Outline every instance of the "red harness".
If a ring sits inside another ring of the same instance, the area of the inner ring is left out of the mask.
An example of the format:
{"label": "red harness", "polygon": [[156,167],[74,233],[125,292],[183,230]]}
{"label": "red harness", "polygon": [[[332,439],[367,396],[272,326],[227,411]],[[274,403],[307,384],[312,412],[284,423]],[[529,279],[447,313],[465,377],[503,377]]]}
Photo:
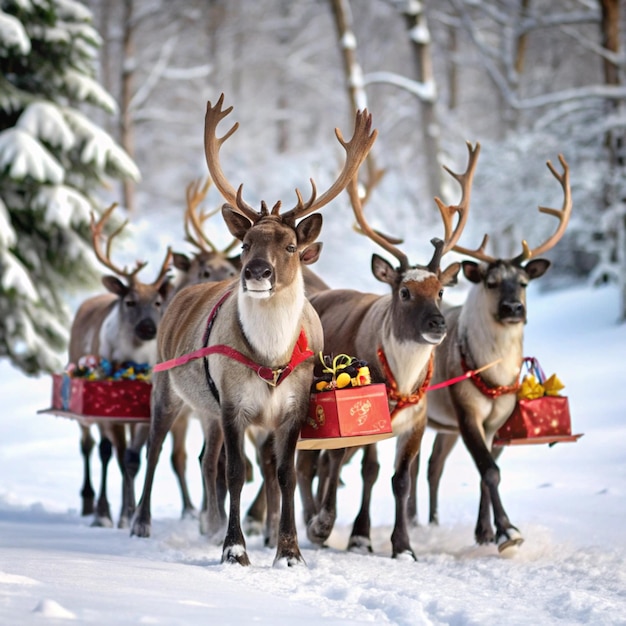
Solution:
{"label": "red harness", "polygon": [[520,387],[520,383],[519,380],[510,385],[491,385],[484,380],[477,370],[470,370],[470,369],[467,363],[465,353],[459,344],[459,346],[461,361],[461,366],[466,376],[470,378],[478,390],[484,395],[490,398],[494,399],[502,395],[517,393]]}
{"label": "red harness", "polygon": [[[258,364],[248,357],[237,350],[227,345],[219,344],[204,347],[176,358],[159,363],[153,367],[153,371],[157,372],[166,370],[183,365],[193,360],[205,357],[211,354],[220,354],[237,361],[255,371],[259,377],[271,386],[277,387],[300,363],[314,355],[313,351],[308,348],[308,341],[304,329],[302,328],[292,353],[289,363],[283,366],[274,368]],[[223,303],[231,293],[230,289],[221,298],[212,310],[208,318],[203,343],[207,344],[210,331],[216,316]]]}
{"label": "red harness", "polygon": [[399,394],[397,382],[394,377],[385,355],[383,348],[380,346],[377,351],[378,358],[381,364],[386,382],[387,392],[389,400],[397,402],[390,416],[392,421],[398,412],[408,406],[418,404],[424,396],[429,386],[433,374],[434,356],[434,351],[430,357],[427,372],[424,380],[417,390],[408,395]]}

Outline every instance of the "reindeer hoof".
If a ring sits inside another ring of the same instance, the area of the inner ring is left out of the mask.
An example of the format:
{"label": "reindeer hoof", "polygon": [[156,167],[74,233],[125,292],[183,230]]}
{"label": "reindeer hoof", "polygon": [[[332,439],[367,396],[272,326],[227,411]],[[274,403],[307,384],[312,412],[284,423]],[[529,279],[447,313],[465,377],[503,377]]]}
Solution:
{"label": "reindeer hoof", "polygon": [[92,522],[90,527],[113,528],[113,523],[111,519],[107,517],[101,516],[96,516]]}
{"label": "reindeer hoof", "polygon": [[348,547],[348,551],[359,554],[369,554],[373,553],[373,550],[370,538],[365,536],[351,536],[349,542]]}
{"label": "reindeer hoof", "polygon": [[243,529],[245,534],[249,536],[261,536],[264,532],[264,523],[250,516],[247,516],[243,521]]}
{"label": "reindeer hoof", "polygon": [[224,549],[222,556],[221,563],[239,564],[243,566],[250,566],[250,561],[245,548],[243,545],[234,545]]}
{"label": "reindeer hoof", "polygon": [[148,522],[140,522],[136,519],[132,524],[130,534],[131,536],[135,536],[143,538],[147,538],[150,537],[151,531],[151,524]]}
{"label": "reindeer hoof", "polygon": [[300,554],[292,554],[279,557],[277,556],[274,561],[273,567],[279,569],[284,569],[294,567],[306,567],[306,563],[303,558]]}
{"label": "reindeer hoof", "polygon": [[334,525],[334,517],[327,514],[318,514],[313,517],[307,525],[307,537],[313,544],[322,545],[327,540],[330,535]]}
{"label": "reindeer hoof", "polygon": [[181,519],[185,520],[190,519],[195,520],[193,519],[198,519],[199,515],[198,511],[194,507],[190,507],[188,508],[184,508],[181,515]]}
{"label": "reindeer hoof", "polygon": [[524,539],[518,529],[514,527],[509,527],[505,532],[498,536],[496,543],[497,543],[498,551],[502,556],[513,556],[513,554],[517,552],[517,548],[523,543]]}
{"label": "reindeer hoof", "polygon": [[401,551],[392,553],[392,558],[399,560],[412,562],[416,562],[417,558],[414,553],[411,549],[406,549]]}

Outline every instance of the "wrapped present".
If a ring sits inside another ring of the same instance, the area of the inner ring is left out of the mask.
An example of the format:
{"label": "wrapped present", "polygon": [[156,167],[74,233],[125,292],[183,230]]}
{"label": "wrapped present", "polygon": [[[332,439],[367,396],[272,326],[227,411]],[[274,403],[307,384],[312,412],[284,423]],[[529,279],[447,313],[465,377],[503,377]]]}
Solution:
{"label": "wrapped present", "polygon": [[140,421],[147,421],[150,417],[150,404],[151,384],[140,380],[90,380],[83,378],[74,378],[66,374],[53,374],[52,409],[84,416],[136,419]]}
{"label": "wrapped present", "polygon": [[327,449],[369,444],[393,436],[391,426],[386,389],[385,384],[371,384],[352,388],[346,388],[311,394],[308,418],[302,429],[298,445],[298,449]]}
{"label": "wrapped present", "polygon": [[576,441],[581,435],[572,435],[568,398],[558,394],[565,387],[555,374],[547,379],[536,358],[526,358],[524,361],[527,371],[521,383],[516,404],[512,414],[497,432],[494,441],[494,445],[506,445],[542,443],[552,444],[567,441]]}
{"label": "wrapped present", "polygon": [[68,364],[64,373],[53,375],[52,407],[48,412],[59,412],[72,416],[94,418],[117,418],[132,421],[149,421],[150,417],[151,369],[145,362],[141,364],[133,362],[114,363],[94,355],[85,355],[76,362]]}

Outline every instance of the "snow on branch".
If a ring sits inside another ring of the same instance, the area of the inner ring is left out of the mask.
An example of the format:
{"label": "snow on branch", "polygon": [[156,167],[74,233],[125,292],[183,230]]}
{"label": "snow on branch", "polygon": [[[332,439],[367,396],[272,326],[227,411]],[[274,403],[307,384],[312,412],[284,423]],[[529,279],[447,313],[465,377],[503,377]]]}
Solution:
{"label": "snow on branch", "polygon": [[56,224],[63,229],[70,229],[70,227],[89,222],[92,207],[88,199],[81,193],[75,189],[65,185],[44,185],[39,188],[32,205],[44,209],[46,222]]}
{"label": "snow on branch", "polygon": [[41,139],[53,146],[58,147],[65,151],[69,150],[75,145],[75,138],[74,134],[66,122],[60,109],[55,105],[49,102],[34,102],[28,105],[18,120],[16,126],[22,129],[32,136]]}
{"label": "snow on branch", "polygon": [[31,48],[30,40],[21,22],[13,16],[0,11],[0,56],[7,56],[6,48],[17,48],[21,54],[26,55],[30,52]]}
{"label": "snow on branch", "polygon": [[17,240],[17,237],[15,231],[12,226],[8,212],[5,205],[0,198],[0,250],[10,248],[14,246]]}
{"label": "snow on branch", "polygon": [[11,178],[18,180],[23,179],[29,176],[38,181],[43,182],[61,183],[64,178],[64,169],[44,147],[34,138],[22,129],[16,128],[10,128],[0,133],[0,170],[7,170]]}
{"label": "snow on branch", "polygon": [[109,93],[94,79],[86,75],[70,69],[64,73],[65,84],[70,94],[79,100],[89,102],[102,108],[112,114],[116,114],[118,110],[117,103]]}
{"label": "snow on branch", "polygon": [[4,291],[14,290],[32,301],[37,301],[39,298],[37,291],[30,277],[28,272],[16,257],[11,253],[7,253],[2,256],[3,273],[0,279],[0,283]]}
{"label": "snow on branch", "polygon": [[364,80],[365,85],[377,83],[385,83],[394,85],[415,95],[423,101],[430,102],[435,102],[437,93],[435,81],[420,82],[412,80],[404,76],[389,72],[381,71],[383,72],[375,72],[365,75]]}

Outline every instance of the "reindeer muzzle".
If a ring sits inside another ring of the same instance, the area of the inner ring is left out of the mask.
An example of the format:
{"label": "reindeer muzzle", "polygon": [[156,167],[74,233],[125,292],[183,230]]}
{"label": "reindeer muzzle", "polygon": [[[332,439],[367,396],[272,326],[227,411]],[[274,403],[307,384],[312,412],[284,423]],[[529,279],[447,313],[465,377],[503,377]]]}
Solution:
{"label": "reindeer muzzle", "polygon": [[506,324],[513,324],[527,321],[526,320],[526,311],[524,303],[515,299],[514,301],[500,301],[498,309],[498,322]]}
{"label": "reindeer muzzle", "polygon": [[447,325],[444,316],[440,314],[431,315],[426,322],[426,328],[422,334],[424,339],[428,343],[438,345],[444,339],[447,332]]}
{"label": "reindeer muzzle", "polygon": [[241,276],[243,289],[250,295],[260,297],[267,297],[270,295],[275,283],[275,275],[274,270],[270,263],[263,259],[253,259],[247,263],[243,269]]}
{"label": "reindeer muzzle", "polygon": [[157,329],[155,322],[149,318],[143,318],[135,327],[135,335],[143,341],[148,341],[154,339],[156,335]]}

